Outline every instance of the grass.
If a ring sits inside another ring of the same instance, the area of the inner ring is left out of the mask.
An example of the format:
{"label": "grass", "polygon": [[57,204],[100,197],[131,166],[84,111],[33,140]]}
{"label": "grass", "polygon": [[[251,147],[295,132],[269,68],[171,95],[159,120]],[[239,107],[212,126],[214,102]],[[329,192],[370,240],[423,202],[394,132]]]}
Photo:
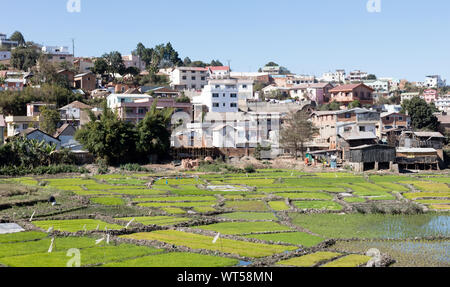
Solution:
{"label": "grass", "polygon": [[112,206],[116,206],[125,205],[125,201],[121,198],[115,197],[97,197],[95,198],[90,198],[90,201],[93,203],[103,205]]}
{"label": "grass", "polygon": [[290,207],[283,201],[272,201],[268,202],[269,207],[276,211],[285,211],[290,210]]}
{"label": "grass", "polygon": [[337,257],[342,255],[340,253],[332,252],[318,252],[316,253],[310,254],[278,262],[277,265],[291,266],[298,267],[312,267],[324,261],[330,260]]}
{"label": "grass", "polygon": [[37,221],[32,222],[34,225],[47,231],[52,226],[56,230],[62,231],[73,232],[84,231],[83,227],[86,226],[86,231],[96,230],[97,226],[99,226],[99,230],[104,230],[106,226],[107,230],[119,230],[124,227],[119,225],[114,224],[110,224],[99,220],[91,219],[78,219],[74,220],[59,220]]}
{"label": "grass", "polygon": [[171,185],[193,185],[202,184],[203,182],[199,180],[192,178],[184,178],[180,179],[162,179],[158,180],[153,184],[156,185],[160,186]]}
{"label": "grass", "polygon": [[0,244],[5,243],[24,242],[37,240],[45,238],[48,234],[41,232],[30,231],[28,232],[23,232],[8,234],[0,234]]}
{"label": "grass", "polygon": [[222,234],[235,235],[239,234],[252,233],[264,232],[269,231],[289,231],[290,229],[289,227],[281,225],[277,223],[273,222],[224,222],[220,223],[198,227],[199,229],[219,232]]}
{"label": "grass", "polygon": [[331,200],[334,198],[330,195],[325,193],[308,193],[304,192],[302,193],[275,193],[275,195],[286,198],[295,199],[316,199]]}
{"label": "grass", "polygon": [[168,253],[137,258],[114,263],[109,263],[102,266],[103,267],[181,267],[185,268],[208,267],[225,267],[236,266],[239,262],[239,260],[214,256],[189,253],[174,252],[172,253]]}
{"label": "grass", "polygon": [[298,247],[283,246],[253,243],[220,238],[216,243],[217,244],[212,243],[213,237],[195,234],[172,230],[166,230],[164,231],[157,231],[146,233],[139,233],[122,236],[124,238],[128,238],[140,240],[154,240],[176,245],[183,246],[194,249],[202,249],[218,251],[230,254],[236,254],[242,256],[259,258],[281,253],[287,251],[295,250]]}
{"label": "grass", "polygon": [[165,207],[160,209],[169,214],[176,214],[174,215],[181,214],[186,214],[186,211],[180,208],[174,207]]}
{"label": "grass", "polygon": [[449,198],[450,196],[450,192],[418,192],[414,193],[407,193],[403,194],[404,197],[408,199],[415,200],[419,198]]}
{"label": "grass", "polygon": [[[134,223],[135,222],[140,223],[144,225],[156,225],[165,226],[172,225],[183,222],[187,222],[191,220],[188,218],[182,217],[160,216],[155,216],[153,217],[135,217]],[[132,217],[126,217],[122,218],[117,218],[115,219],[120,220],[128,223],[130,221],[134,218]]]}
{"label": "grass", "polygon": [[199,206],[201,207],[195,207],[192,209],[196,212],[201,213],[206,213],[218,211],[215,208],[211,207],[203,207]]}
{"label": "grass", "polygon": [[[118,246],[103,246],[88,248],[80,250],[81,256],[81,266],[94,265],[118,261],[126,259],[144,256],[155,253],[162,252],[163,250],[150,247],[138,246],[127,244],[122,244]],[[70,259],[67,255],[67,250],[49,253],[38,253],[11,257],[1,258],[0,262],[5,265],[13,267],[66,267],[67,263]]]}
{"label": "grass", "polygon": [[443,183],[441,183],[433,182],[435,183],[416,181],[412,181],[414,182],[409,182],[415,187],[420,190],[422,191],[431,192],[445,192],[449,193],[450,191],[450,189],[447,184]]}
{"label": "grass", "polygon": [[[0,257],[8,257],[15,256],[38,253],[42,253],[47,252],[50,246],[51,242],[51,238],[46,238],[36,241],[23,242],[13,243],[6,243],[0,244]],[[95,239],[91,238],[83,237],[68,237],[64,238],[55,238],[54,243],[53,249],[55,252],[60,251],[66,251],[72,248],[84,248],[93,247],[95,244]]]}
{"label": "grass", "polygon": [[366,202],[366,199],[357,197],[347,197],[343,199],[345,202],[352,203],[359,203]]}
{"label": "grass", "polygon": [[166,197],[154,197],[138,198],[134,198],[133,201],[136,202],[183,202],[188,201],[193,202],[214,201],[218,199],[213,196],[170,196]]}
{"label": "grass", "polygon": [[240,220],[277,220],[276,216],[272,213],[252,212],[235,212],[233,213],[223,214],[218,217],[229,219]]}
{"label": "grass", "polygon": [[337,211],[342,209],[343,207],[339,204],[335,202],[331,201],[296,201],[292,203],[294,204],[293,205],[300,209],[315,209]]}
{"label": "grass", "polygon": [[306,233],[302,232],[291,232],[287,233],[263,234],[254,235],[250,235],[244,236],[248,238],[253,238],[267,241],[287,243],[297,245],[301,245],[305,247],[311,247],[316,245],[323,241],[323,238]]}
{"label": "grass", "polygon": [[145,207],[211,207],[217,204],[217,202],[215,201],[206,201],[202,202],[155,202],[143,203],[139,203],[138,206]]}
{"label": "grass", "polygon": [[254,211],[259,212],[257,211],[263,212],[268,210],[265,204],[261,201],[228,201],[225,203],[225,207],[233,209],[235,211]]}
{"label": "grass", "polygon": [[338,259],[321,266],[322,267],[358,267],[362,265],[367,263],[371,258],[371,257],[363,255],[353,254]]}

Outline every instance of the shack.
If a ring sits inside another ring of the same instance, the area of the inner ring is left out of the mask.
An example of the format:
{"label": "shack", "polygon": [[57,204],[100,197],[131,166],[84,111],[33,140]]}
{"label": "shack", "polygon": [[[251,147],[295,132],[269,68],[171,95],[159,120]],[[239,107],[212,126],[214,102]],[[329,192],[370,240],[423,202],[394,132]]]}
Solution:
{"label": "shack", "polygon": [[396,161],[399,165],[399,169],[408,170],[439,170],[440,157],[438,151],[432,148],[398,148],[396,154]]}
{"label": "shack", "polygon": [[348,161],[355,171],[360,172],[370,170],[393,169],[393,164],[396,158],[396,152],[395,148],[387,145],[374,144],[372,145],[364,145],[356,147],[352,147],[349,149],[347,162]]}

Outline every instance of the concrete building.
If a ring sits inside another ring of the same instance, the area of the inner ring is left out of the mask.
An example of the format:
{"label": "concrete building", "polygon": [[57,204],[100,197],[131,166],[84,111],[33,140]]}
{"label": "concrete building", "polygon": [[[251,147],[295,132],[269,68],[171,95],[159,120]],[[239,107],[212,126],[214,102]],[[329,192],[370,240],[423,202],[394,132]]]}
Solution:
{"label": "concrete building", "polygon": [[381,119],[381,126],[382,132],[393,129],[406,129],[410,128],[411,124],[411,117],[407,115],[396,112],[384,112],[386,113],[381,113],[380,117]]}
{"label": "concrete building", "polygon": [[49,144],[55,145],[57,149],[61,149],[61,141],[58,139],[42,131],[37,128],[29,128],[25,130],[21,130],[20,135],[30,140],[35,140],[39,142],[45,141],[48,145]]}
{"label": "concrete building", "polygon": [[46,55],[49,62],[55,65],[55,64],[59,64],[65,62],[66,62],[70,65],[73,65],[73,55],[69,52],[69,48],[64,46],[43,46],[42,49],[42,53]]}
{"label": "concrete building", "polygon": [[441,96],[434,102],[435,106],[440,110],[438,111],[446,112],[450,111],[450,94],[448,94],[446,95]]}
{"label": "concrete building", "polygon": [[79,74],[82,74],[91,72],[93,67],[94,67],[94,60],[90,58],[75,58],[74,61],[74,66],[77,70]]}
{"label": "concrete building", "polygon": [[440,75],[429,75],[431,76],[426,76],[425,83],[424,81],[424,86],[430,88],[441,88],[446,86],[446,81],[442,79]]}
{"label": "concrete building", "polygon": [[80,126],[81,122],[82,113],[87,110],[91,110],[93,108],[92,107],[83,103],[78,101],[75,101],[59,109],[60,113],[61,119],[64,123],[70,123],[76,127]]}
{"label": "concrete building", "polygon": [[1,113],[0,115],[0,144],[1,146],[4,142],[6,130],[6,124],[4,116]]}
{"label": "concrete building", "polygon": [[0,62],[3,61],[9,61],[11,58],[11,52],[9,51],[0,51]]}
{"label": "concrete building", "polygon": [[325,102],[328,102],[329,98],[329,91],[335,87],[329,83],[317,83],[313,84],[305,84],[293,86],[290,90],[290,97],[295,98],[302,100],[303,99],[307,101],[314,101],[317,105],[321,105]]}
{"label": "concrete building", "polygon": [[323,74],[322,76],[319,80],[324,82],[335,83],[343,83],[345,82],[346,74],[345,70],[341,69],[340,70],[336,70],[336,72],[328,72]]}
{"label": "concrete building", "polygon": [[359,70],[355,70],[350,72],[347,78],[348,81],[353,82],[360,82],[367,79],[368,75],[368,73],[367,72],[363,72]]}
{"label": "concrete building", "polygon": [[16,41],[12,41],[7,38],[6,34],[0,34],[0,48],[5,49],[11,50],[11,49],[16,47],[18,46],[18,42]]}
{"label": "concrete building", "polygon": [[27,116],[30,117],[36,117],[40,116],[42,108],[45,107],[51,108],[55,110],[56,106],[55,104],[51,104],[40,102],[31,102],[26,105],[27,109]]}
{"label": "concrete building", "polygon": [[6,116],[5,121],[7,129],[7,138],[14,136],[30,128],[35,128],[35,129],[39,128],[40,119],[38,115],[38,117],[18,116]]}
{"label": "concrete building", "polygon": [[374,90],[364,84],[360,83],[361,84],[353,84],[341,85],[329,90],[330,96],[330,101],[332,102],[334,101],[346,106],[356,100],[358,100],[361,105],[373,105],[374,101],[373,98],[373,94]]}
{"label": "concrete building", "polygon": [[219,76],[222,77],[229,77],[230,75],[230,67],[226,66],[209,66],[208,68],[207,66],[208,72],[208,76],[214,78]]}
{"label": "concrete building", "polygon": [[401,96],[401,103],[402,103],[406,100],[410,100],[414,97],[421,97],[419,98],[424,99],[424,97],[422,94],[421,96],[419,92],[412,92],[408,93],[402,93]]}
{"label": "concrete building", "polygon": [[387,93],[391,90],[390,89],[389,81],[377,80],[367,80],[362,82],[367,86],[371,88],[376,92],[382,92]]}
{"label": "concrete building", "polygon": [[201,95],[193,98],[193,105],[202,105],[207,107],[209,112],[220,112],[225,113],[234,112],[238,112],[239,108],[239,101],[241,100],[245,101],[248,99],[253,97],[253,81],[244,80],[240,80],[232,78],[228,78],[220,79],[218,78],[209,80],[208,84],[204,86]]}
{"label": "concrete building", "polygon": [[137,68],[141,71],[143,71],[146,69],[146,65],[144,61],[141,60],[139,56],[134,55],[130,54],[132,55],[128,55],[122,56],[123,61],[126,68],[133,67]]}
{"label": "concrete building", "polygon": [[432,89],[428,89],[423,92],[423,97],[425,101],[429,104],[433,103],[438,99],[439,95],[437,91],[438,90]]}
{"label": "concrete building", "polygon": [[170,86],[175,89],[180,90],[190,89],[195,90],[200,90],[204,88],[208,83],[208,68],[188,67],[178,67],[174,68],[170,74],[170,82],[171,82]]}
{"label": "concrete building", "polygon": [[88,92],[92,91],[96,89],[97,85],[96,75],[92,72],[88,72],[88,73],[79,74],[74,76],[74,87],[77,89],[81,89]]}

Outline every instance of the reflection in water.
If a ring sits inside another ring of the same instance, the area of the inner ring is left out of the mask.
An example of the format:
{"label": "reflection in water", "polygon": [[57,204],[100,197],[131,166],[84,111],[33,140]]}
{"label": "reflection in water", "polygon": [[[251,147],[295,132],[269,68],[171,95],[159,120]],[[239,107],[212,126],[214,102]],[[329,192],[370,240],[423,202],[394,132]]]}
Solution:
{"label": "reflection in water", "polygon": [[428,216],[424,215],[420,216],[414,216],[401,215],[393,217],[388,217],[378,226],[373,227],[381,230],[382,238],[393,238],[398,239],[420,237],[443,236],[450,236],[450,216]]}

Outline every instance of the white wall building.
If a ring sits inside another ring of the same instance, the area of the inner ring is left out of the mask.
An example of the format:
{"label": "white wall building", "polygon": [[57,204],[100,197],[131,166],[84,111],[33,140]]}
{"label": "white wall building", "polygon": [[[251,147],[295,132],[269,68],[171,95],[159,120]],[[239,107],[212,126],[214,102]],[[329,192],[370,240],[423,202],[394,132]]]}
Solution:
{"label": "white wall building", "polygon": [[6,61],[11,59],[11,52],[9,51],[0,51],[0,61]]}
{"label": "white wall building", "polygon": [[351,71],[346,79],[352,82],[355,81],[362,81],[366,79],[368,75],[368,73],[367,72],[363,72],[359,70],[353,70],[355,71]]}
{"label": "white wall building", "polygon": [[141,60],[139,56],[137,56],[130,54],[132,55],[128,55],[122,56],[123,61],[126,68],[133,67],[140,69],[140,71],[144,71],[146,67],[146,66],[145,62]]}
{"label": "white wall building", "polygon": [[422,98],[420,99],[424,99],[424,97],[422,94],[421,96],[419,92],[412,92],[408,93],[402,93],[401,96],[401,103],[402,103],[406,100],[410,100],[414,97],[417,97],[415,96]]}
{"label": "white wall building", "polygon": [[437,108],[441,111],[447,112],[450,111],[450,94],[445,95],[441,96],[434,102],[434,103]]}
{"label": "white wall building", "polygon": [[441,88],[446,86],[446,81],[442,79],[440,75],[431,75],[426,77],[425,84],[424,82],[425,87],[432,88]]}
{"label": "white wall building", "polygon": [[390,86],[388,81],[380,80],[366,80],[368,81],[364,81],[364,84],[370,87],[376,91],[377,92],[389,92],[390,90]]}
{"label": "white wall building", "polygon": [[323,73],[322,77],[319,79],[320,81],[329,82],[333,82],[337,83],[341,82],[345,82],[345,79],[346,75],[345,70],[340,69],[335,72],[333,72]]}

